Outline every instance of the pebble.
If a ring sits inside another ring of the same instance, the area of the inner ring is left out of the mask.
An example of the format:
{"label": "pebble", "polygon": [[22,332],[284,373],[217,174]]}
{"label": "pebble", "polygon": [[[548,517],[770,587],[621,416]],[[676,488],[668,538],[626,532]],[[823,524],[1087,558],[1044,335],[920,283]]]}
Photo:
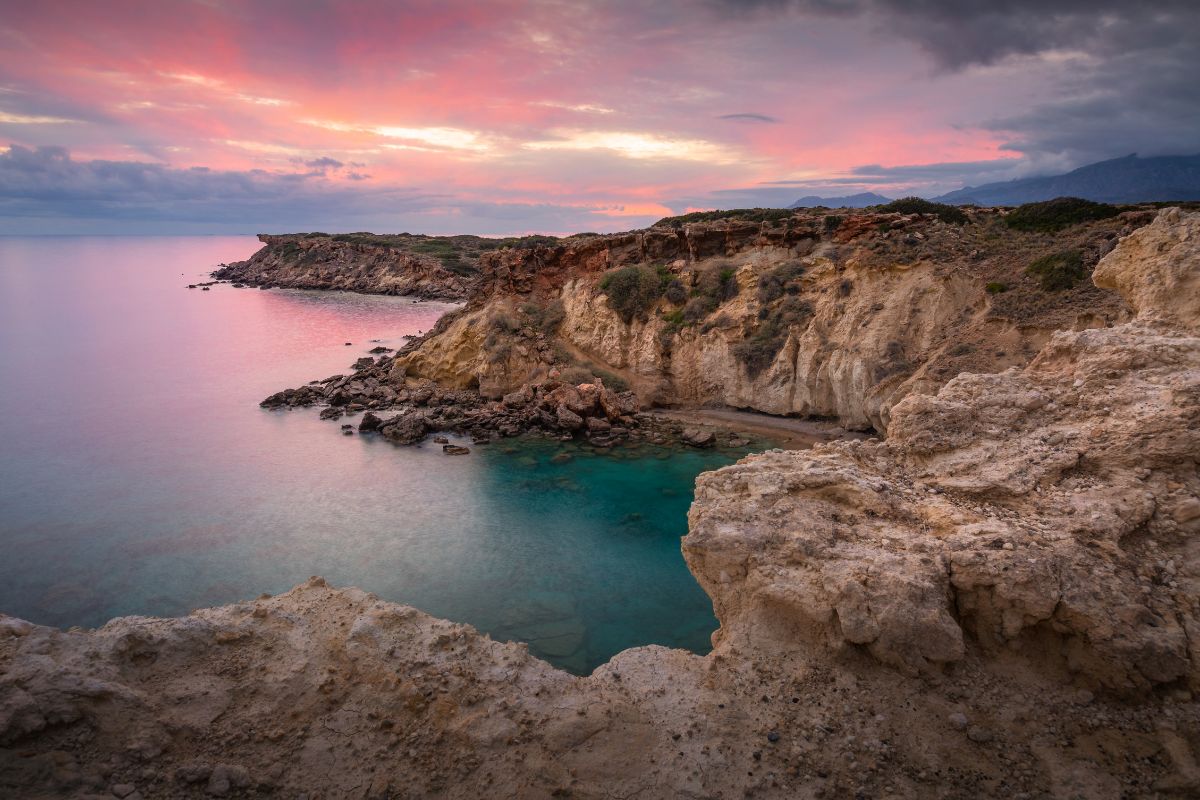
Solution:
{"label": "pebble", "polygon": [[121,798],[125,798],[131,795],[136,791],[136,787],[132,784],[116,784],[111,787],[111,793],[116,797]]}
{"label": "pebble", "polygon": [[985,743],[993,741],[994,736],[990,730],[977,726],[971,726],[967,732],[967,737],[972,741],[978,743]]}
{"label": "pebble", "polygon": [[780,741],[780,734],[776,731],[772,731],[767,734],[768,741],[774,743]]}
{"label": "pebble", "polygon": [[957,730],[965,730],[968,725],[968,720],[966,716],[960,712],[950,713],[947,719],[950,725]]}

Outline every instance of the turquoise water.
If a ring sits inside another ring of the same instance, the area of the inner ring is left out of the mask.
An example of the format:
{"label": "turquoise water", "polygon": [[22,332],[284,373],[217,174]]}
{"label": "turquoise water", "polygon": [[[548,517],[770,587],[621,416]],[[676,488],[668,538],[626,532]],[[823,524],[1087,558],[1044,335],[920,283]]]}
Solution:
{"label": "turquoise water", "polygon": [[587,672],[624,648],[653,643],[705,651],[716,624],[708,599],[687,571],[679,549],[696,474],[732,461],[739,454],[642,448],[599,454],[588,447],[537,439],[511,440],[473,449],[469,457],[446,457],[436,445],[402,449],[371,437],[341,436],[340,423],[319,421],[314,410],[263,411],[256,402],[276,390],[344,371],[378,339],[395,347],[405,335],[428,329],[449,306],[393,298],[278,290],[185,290],[217,263],[247,257],[258,245],[252,237],[80,237],[55,239],[0,238],[0,593],[0,611],[45,624],[95,626],[118,614],[173,615],[286,589],[314,574],[477,627],[499,638],[527,641],[535,653],[576,672]]}

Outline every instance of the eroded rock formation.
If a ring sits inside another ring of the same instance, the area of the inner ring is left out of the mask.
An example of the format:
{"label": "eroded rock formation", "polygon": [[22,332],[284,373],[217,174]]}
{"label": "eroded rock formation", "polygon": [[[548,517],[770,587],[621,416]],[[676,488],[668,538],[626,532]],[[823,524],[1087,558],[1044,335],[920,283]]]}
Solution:
{"label": "eroded rock formation", "polygon": [[[1056,235],[1018,232],[1005,227],[1001,211],[974,210],[967,225],[947,223],[926,215],[860,212],[844,218],[799,211],[790,219],[756,223],[733,220],[654,228],[627,234],[566,240],[555,246],[489,252],[480,258],[481,281],[473,303],[399,356],[411,374],[497,398],[552,371],[580,366],[620,376],[648,404],[737,407],[777,414],[832,417],[849,428],[885,430],[891,407],[912,392],[932,393],[960,371],[994,372],[1028,363],[1054,330],[1104,326],[1125,318],[1129,311],[1118,296],[1084,281],[1071,290],[1045,291],[1024,270],[1040,256],[1066,249],[1091,265],[1123,235],[1151,219],[1143,210],[1083,225]],[[606,283],[617,269],[641,267],[670,285],[661,297],[632,313],[621,313]]]}
{"label": "eroded rock formation", "polygon": [[893,408],[886,441],[826,444],[804,453],[766,453],[700,478],[684,549],[693,570],[715,600],[724,636],[769,649],[851,644],[864,646],[879,660],[913,671],[962,660],[968,637],[987,651],[1018,651],[1041,667],[1096,687],[1137,693],[1165,685],[1200,690],[1200,472],[1200,291],[1200,215],[1171,210],[1128,238],[1096,269],[1096,282],[1122,290],[1139,314],[1132,322],[1112,328],[1057,332],[1028,367],[990,375],[962,373],[934,395],[910,395]]}
{"label": "eroded rock formation", "polygon": [[426,299],[461,301],[467,298],[477,279],[478,250],[470,246],[481,240],[476,237],[379,236],[368,234],[314,234],[261,235],[257,238],[265,245],[248,260],[223,266],[213,273],[213,277],[253,286],[350,291],[394,295],[409,295]]}
{"label": "eroded rock formation", "polygon": [[123,618],[93,632],[62,632],[0,617],[0,793],[18,796],[415,798],[420,797],[1027,797],[1193,797],[1200,793],[1200,660],[1196,649],[1200,563],[1200,321],[1194,289],[1200,272],[1200,215],[1167,210],[1100,262],[1095,281],[1123,292],[1138,315],[1120,326],[1055,333],[1026,368],[957,376],[933,395],[909,394],[890,413],[886,442],[831,443],[807,452],[767,452],[700,478],[683,551],[713,601],[722,625],[706,658],[652,646],[625,651],[588,678],[574,678],[528,656],[526,649],[318,579],[285,594],[170,620]]}

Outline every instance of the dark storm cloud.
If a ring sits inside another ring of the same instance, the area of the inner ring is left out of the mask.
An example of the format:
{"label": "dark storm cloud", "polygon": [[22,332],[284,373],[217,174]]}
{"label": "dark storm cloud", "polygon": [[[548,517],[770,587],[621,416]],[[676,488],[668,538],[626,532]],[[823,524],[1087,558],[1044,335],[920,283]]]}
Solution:
{"label": "dark storm cloud", "polygon": [[343,210],[361,210],[386,199],[392,209],[423,208],[436,202],[435,195],[395,189],[380,193],[347,190],[321,179],[324,172],[280,173],[261,170],[221,171],[201,167],[178,169],[146,162],[91,160],[75,161],[65,148],[49,146],[32,149],[14,145],[0,155],[0,217],[50,217],[264,223],[293,219],[311,214],[326,214],[334,202]]}
{"label": "dark storm cloud", "polygon": [[744,122],[761,123],[779,123],[778,119],[768,115],[757,113],[732,113],[719,116],[718,118],[723,120]]}
{"label": "dark storm cloud", "polygon": [[1059,98],[1022,113],[969,121],[1008,137],[1006,149],[1026,154],[1036,163],[1073,166],[1134,151],[1147,155],[1200,152],[1200,0],[1160,0],[1151,4],[1122,0],[712,0],[725,16],[790,14],[861,19],[880,35],[899,36],[912,42],[928,54],[937,70],[953,71],[998,63],[1009,57],[1057,58],[1059,65],[1051,87]]}

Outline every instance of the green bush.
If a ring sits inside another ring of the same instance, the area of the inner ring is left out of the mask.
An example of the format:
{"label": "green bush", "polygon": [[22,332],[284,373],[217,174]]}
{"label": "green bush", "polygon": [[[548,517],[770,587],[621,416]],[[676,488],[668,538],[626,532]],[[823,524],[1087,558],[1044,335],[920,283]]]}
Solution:
{"label": "green bush", "polygon": [[627,325],[635,318],[644,318],[647,310],[655,304],[663,292],[663,281],[657,271],[648,266],[640,265],[621,268],[609,272],[600,280],[600,287],[608,296],[609,305]]}
{"label": "green bush", "polygon": [[478,243],[479,250],[514,249],[532,249],[538,247],[549,247],[556,246],[559,241],[557,237],[542,235],[530,235],[519,237],[510,237],[499,239],[483,239]]}
{"label": "green bush", "polygon": [[575,366],[562,371],[560,378],[563,382],[574,385],[578,385],[593,382],[594,376],[591,370],[585,367]]}
{"label": "green bush", "polygon": [[628,381],[612,372],[592,365],[571,367],[563,371],[560,376],[560,380],[573,385],[577,385],[596,382],[597,378],[602,381],[605,387],[615,392],[623,392],[629,389]]}
{"label": "green bush", "polygon": [[844,218],[840,215],[825,215],[823,219],[823,224],[826,231],[831,233],[837,230],[842,223]]}
{"label": "green bush", "polygon": [[760,276],[758,280],[757,298],[761,304],[768,304],[783,296],[786,291],[800,288],[792,283],[804,274],[804,266],[796,261],[787,262]]}
{"label": "green bush", "polygon": [[593,368],[595,375],[602,380],[606,388],[616,392],[621,392],[628,391],[630,387],[628,382],[624,378],[609,371],[597,368]]}
{"label": "green bush", "polygon": [[491,318],[489,324],[492,331],[503,334],[512,334],[519,330],[520,325],[514,318],[504,311],[497,311]]}
{"label": "green bush", "polygon": [[1009,287],[1004,282],[990,282],[986,284],[985,290],[990,294],[996,294],[1006,292]]}
{"label": "green bush", "polygon": [[774,362],[775,358],[786,342],[788,334],[788,328],[777,320],[767,320],[752,335],[733,345],[732,350],[735,357],[744,364],[750,377],[755,378]]}
{"label": "green bush", "polygon": [[1094,202],[1079,198],[1063,197],[1047,201],[1025,204],[1010,212],[1005,218],[1005,223],[1011,228],[1024,231],[1055,232],[1067,227],[1084,222],[1108,218],[1121,213],[1117,207],[1107,204]]}
{"label": "green bush", "polygon": [[685,224],[691,223],[716,221],[730,219],[752,222],[774,222],[791,218],[796,212],[790,209],[752,208],[754,209],[743,209],[720,210],[697,212],[664,218],[654,223],[654,227],[680,227]]}
{"label": "green bush", "polygon": [[688,324],[694,324],[700,322],[716,309],[717,305],[714,299],[704,296],[698,296],[690,299],[682,311],[682,317],[684,322]]}
{"label": "green bush", "polygon": [[556,299],[545,306],[530,302],[522,305],[521,310],[528,318],[531,326],[536,330],[547,335],[553,335],[560,327],[565,318],[565,310],[561,300]]}
{"label": "green bush", "polygon": [[703,296],[712,300],[718,305],[737,296],[739,288],[736,278],[736,270],[724,262],[717,262],[700,272],[696,291],[699,296]]}
{"label": "green bush", "polygon": [[774,312],[765,317],[760,311],[761,324],[755,332],[733,346],[732,351],[735,357],[744,364],[750,377],[755,378],[771,364],[786,342],[791,328],[809,319],[813,313],[812,304],[794,297],[789,297],[784,300]]}
{"label": "green bush", "polygon": [[1084,266],[1081,252],[1074,250],[1066,250],[1050,254],[1034,261],[1026,269],[1027,273],[1036,277],[1041,288],[1046,291],[1057,291],[1071,288],[1088,275],[1088,271]]}
{"label": "green bush", "polygon": [[886,213],[917,214],[927,214],[935,216],[944,222],[961,225],[967,223],[969,219],[965,213],[958,207],[934,202],[917,197],[905,197],[877,207],[880,211]]}
{"label": "green bush", "polygon": [[668,284],[665,290],[665,298],[674,305],[683,305],[687,299],[687,294],[686,289],[680,279],[674,278]]}

